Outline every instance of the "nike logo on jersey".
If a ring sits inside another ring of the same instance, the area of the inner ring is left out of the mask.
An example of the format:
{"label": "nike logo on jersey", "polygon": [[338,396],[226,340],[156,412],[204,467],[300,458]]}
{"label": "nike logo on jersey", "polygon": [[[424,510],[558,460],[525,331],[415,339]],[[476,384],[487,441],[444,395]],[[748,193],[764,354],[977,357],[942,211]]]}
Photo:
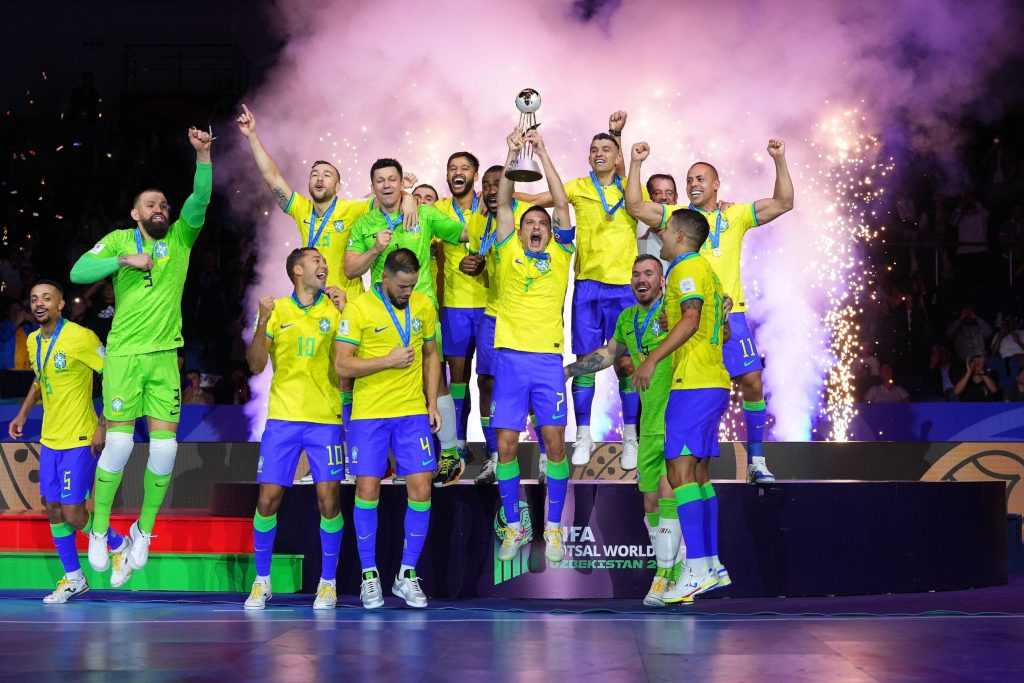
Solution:
{"label": "nike logo on jersey", "polygon": [[284,323],[280,325],[280,329],[285,329],[294,325],[296,323]]}
{"label": "nike logo on jersey", "polygon": [[375,333],[379,333],[383,331],[388,328],[385,326],[383,327],[375,327],[374,330]]}

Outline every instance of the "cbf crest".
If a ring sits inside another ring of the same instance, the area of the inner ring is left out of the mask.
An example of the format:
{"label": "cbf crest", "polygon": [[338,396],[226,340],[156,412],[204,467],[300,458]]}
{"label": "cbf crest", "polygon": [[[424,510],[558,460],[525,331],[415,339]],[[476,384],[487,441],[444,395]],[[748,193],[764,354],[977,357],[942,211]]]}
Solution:
{"label": "cbf crest", "polygon": [[538,271],[542,274],[546,274],[550,269],[550,262],[546,259],[539,259],[535,261],[535,266]]}
{"label": "cbf crest", "polygon": [[336,233],[342,233],[345,229],[345,225],[344,220],[334,220],[333,223],[333,228]]}
{"label": "cbf crest", "polygon": [[58,371],[62,371],[67,369],[67,359],[66,354],[62,351],[56,353],[54,360],[54,366]]}
{"label": "cbf crest", "polygon": [[422,320],[418,318],[414,318],[411,324],[411,328],[414,333],[419,333],[422,329]]}
{"label": "cbf crest", "polygon": [[329,320],[325,318],[321,318],[319,321],[319,328],[320,332],[325,334],[330,331],[330,324]]}
{"label": "cbf crest", "polygon": [[168,244],[164,241],[158,241],[154,248],[154,258],[167,258],[169,254],[169,249]]}

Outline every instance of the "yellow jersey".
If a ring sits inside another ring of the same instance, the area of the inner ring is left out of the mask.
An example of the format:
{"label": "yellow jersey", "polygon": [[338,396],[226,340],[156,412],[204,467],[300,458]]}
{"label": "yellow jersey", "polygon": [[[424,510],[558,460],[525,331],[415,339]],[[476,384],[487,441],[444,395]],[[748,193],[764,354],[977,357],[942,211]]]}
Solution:
{"label": "yellow jersey", "polygon": [[[463,273],[459,268],[462,258],[473,252],[469,243],[452,243],[440,241],[443,252],[443,306],[447,308],[485,308],[488,294],[486,282],[481,278]],[[462,210],[451,197],[438,200],[433,206],[443,214],[459,221],[464,225],[470,225],[479,214],[482,201],[474,192],[472,209]]]}
{"label": "yellow jersey", "polygon": [[[575,211],[576,239],[576,249],[575,278],[617,285],[630,284],[633,263],[637,255],[637,222],[625,211],[623,190],[626,182],[617,176],[611,185],[601,187],[605,202],[601,200],[595,178],[589,176],[572,180],[564,184],[566,194]],[[605,208],[605,204],[615,209],[609,221]],[[643,189],[645,200],[649,197]]]}
{"label": "yellow jersey", "polygon": [[[377,419],[426,414],[426,398],[424,393],[423,344],[435,340],[437,315],[433,301],[424,294],[414,291],[405,309],[394,309],[376,284],[365,294],[346,306],[337,334],[337,341],[357,346],[356,358],[377,358],[387,356],[395,347],[406,345],[415,350],[414,362],[408,368],[389,368],[355,379],[353,393],[352,419]],[[407,331],[408,341],[402,338]]]}
{"label": "yellow jersey", "polygon": [[51,449],[61,450],[90,445],[98,420],[93,401],[93,372],[102,372],[104,361],[104,348],[98,337],[92,331],[73,322],[61,319],[52,337],[44,338],[38,329],[29,334],[26,340],[27,355],[42,397],[43,415],[41,443]]}
{"label": "yellow jersey", "polygon": [[350,300],[364,292],[362,278],[349,279],[344,274],[344,257],[350,234],[351,226],[371,208],[371,199],[350,200],[334,198],[325,216],[317,215],[313,202],[306,196],[293,192],[284,210],[295,222],[302,246],[317,248],[327,262],[328,267],[327,286],[335,286],[343,290]]}
{"label": "yellow jersey", "polygon": [[[469,240],[467,244],[471,253],[482,254],[485,258],[485,270],[483,274],[477,277],[486,281],[487,291],[485,314],[491,317],[496,317],[497,313],[498,289],[498,251],[495,247],[495,233],[497,226],[496,217],[488,213],[475,213],[471,218],[467,228]],[[534,205],[527,202],[513,200],[513,220],[517,231],[523,214]]]}
{"label": "yellow jersey", "polygon": [[267,419],[328,424],[340,424],[341,400],[338,380],[333,363],[334,340],[341,314],[327,295],[321,292],[311,305],[303,307],[294,295],[277,299],[268,321],[266,334],[270,341],[270,358],[273,369]]}
{"label": "yellow jersey", "polygon": [[747,231],[759,225],[753,203],[732,204],[724,211],[715,210],[707,211],[690,206],[678,205],[664,205],[661,227],[665,227],[674,210],[685,208],[691,208],[703,214],[709,223],[710,231],[708,237],[699,253],[708,260],[722,283],[725,294],[731,297],[734,301],[732,312],[738,313],[747,311],[741,275],[741,263],[743,239]]}
{"label": "yellow jersey", "polygon": [[672,261],[666,274],[665,307],[669,329],[673,328],[682,318],[681,304],[692,299],[701,299],[702,305],[698,330],[676,351],[673,357],[673,375],[671,389],[731,388],[731,381],[723,360],[724,293],[719,279],[707,259],[695,252],[689,252],[678,257]]}
{"label": "yellow jersey", "polygon": [[503,241],[496,244],[500,290],[497,305],[497,316],[494,347],[530,352],[562,354],[565,348],[563,315],[564,301],[568,283],[570,263],[574,252],[573,244],[563,245],[551,239],[543,253],[527,255],[517,233],[513,232]]}

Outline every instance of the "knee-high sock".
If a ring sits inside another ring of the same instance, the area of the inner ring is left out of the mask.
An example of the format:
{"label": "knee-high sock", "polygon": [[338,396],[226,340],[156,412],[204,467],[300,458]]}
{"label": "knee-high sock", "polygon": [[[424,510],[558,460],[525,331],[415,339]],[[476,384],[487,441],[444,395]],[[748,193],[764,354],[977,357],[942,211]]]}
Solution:
{"label": "knee-high sock", "polygon": [[707,552],[705,547],[704,516],[705,508],[701,494],[701,487],[695,482],[691,482],[678,487],[674,491],[683,538],[687,547],[688,563],[694,563],[694,571],[700,574],[706,567]]}
{"label": "knee-high sock", "polygon": [[480,418],[481,426],[484,435],[488,457],[497,455],[497,441],[496,430],[490,426],[490,416]]}
{"label": "knee-high sock", "polygon": [[577,427],[590,425],[592,405],[595,393],[595,376],[592,374],[578,376],[573,379],[571,392],[573,399],[573,404]]}
{"label": "knee-high sock", "polygon": [[[123,536],[109,525],[106,534],[108,548],[112,550],[120,549],[123,542]],[[80,531],[87,536],[93,531],[94,518],[94,514],[90,513],[85,526]]]}
{"label": "knee-high sock", "polygon": [[340,513],[333,518],[320,517],[320,537],[322,549],[322,564],[321,579],[328,581],[335,580],[338,565],[344,522]]}
{"label": "knee-high sock", "polygon": [[517,459],[507,463],[497,463],[496,472],[499,488],[499,492],[507,523],[512,524],[520,523],[519,503],[520,467]]}
{"label": "knee-high sock", "polygon": [[440,429],[437,435],[439,440],[442,451],[447,451],[458,447],[456,427],[458,423],[458,419],[455,404],[453,397],[450,394],[437,397],[437,406],[442,422]]}
{"label": "knee-high sock", "polygon": [[705,510],[705,543],[707,554],[712,560],[713,563],[717,563],[718,549],[718,501],[715,490],[710,480],[701,486],[701,493]]}
{"label": "knee-high sock", "polygon": [[75,528],[66,522],[50,525],[52,538],[62,565],[66,575],[80,570],[80,564],[75,544]]}
{"label": "knee-high sock", "polygon": [[456,419],[456,438],[459,445],[465,446],[466,436],[469,404],[468,399],[468,386],[464,383],[454,383],[450,385],[451,396],[454,404]]}
{"label": "knee-high sock", "polygon": [[254,556],[257,578],[269,578],[270,574],[273,549],[277,528],[277,515],[262,516],[258,511],[254,514],[253,523],[254,547]]}
{"label": "knee-high sock", "polygon": [[177,450],[177,442],[172,432],[154,431],[151,436],[150,447],[150,453],[144,478],[144,494],[138,522],[139,529],[145,533],[152,533],[156,516],[165,498],[170,481]]}
{"label": "knee-high sock", "polygon": [[405,537],[401,563],[403,567],[415,568],[423,548],[429,525],[431,501],[414,501],[410,499],[407,502],[407,509],[404,522]]}
{"label": "knee-high sock", "polygon": [[547,481],[548,513],[547,518],[548,523],[556,523],[560,525],[566,496],[570,471],[568,459],[564,457],[561,461],[556,462],[549,459],[546,467]]}
{"label": "knee-high sock", "polygon": [[375,555],[376,538],[377,532],[379,499],[370,501],[361,499],[357,495],[355,499],[354,518],[354,526],[357,539],[357,545],[362,571],[376,570]]}
{"label": "knee-high sock", "polygon": [[94,501],[93,532],[106,533],[109,527],[109,519],[112,505],[123,476],[123,470],[134,448],[133,427],[113,427],[106,433],[106,442],[98,462],[94,482]]}
{"label": "knee-high sock", "polygon": [[659,499],[659,530],[664,530],[670,536],[671,550],[671,558],[669,577],[673,581],[678,579],[681,572],[683,563],[686,557],[686,547],[683,540],[675,497]]}
{"label": "knee-high sock", "polygon": [[743,401],[743,410],[747,432],[747,445],[748,465],[752,458],[764,456],[763,446],[764,436],[767,419],[766,402],[762,400],[755,402]]}
{"label": "knee-high sock", "polygon": [[[619,378],[619,393],[621,402],[623,417],[623,425],[636,425],[638,419],[640,408],[640,397],[638,392],[634,388],[630,377]],[[635,438],[635,429],[633,434]]]}

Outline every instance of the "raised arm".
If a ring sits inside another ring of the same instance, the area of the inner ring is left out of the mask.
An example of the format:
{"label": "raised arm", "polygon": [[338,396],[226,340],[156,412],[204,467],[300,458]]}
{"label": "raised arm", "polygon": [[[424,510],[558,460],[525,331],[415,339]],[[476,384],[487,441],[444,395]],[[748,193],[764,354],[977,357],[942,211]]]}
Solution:
{"label": "raised arm", "polygon": [[655,228],[660,228],[664,210],[661,204],[643,200],[642,184],[640,179],[642,163],[649,157],[650,149],[647,142],[638,142],[631,147],[631,160],[626,185],[624,189],[626,211],[635,219]]}
{"label": "raised arm", "polygon": [[243,110],[236,120],[240,131],[248,140],[253,157],[264,180],[273,194],[276,202],[284,211],[289,201],[293,190],[284,179],[279,168],[263,146],[256,133],[256,125],[255,118],[251,111],[243,104]]}
{"label": "raised arm", "polygon": [[547,151],[543,139],[538,130],[534,129],[525,136],[525,142],[533,143],[533,148],[541,162],[548,185],[551,198],[551,204],[554,208],[554,227],[563,226],[567,228],[572,225],[569,210],[569,202],[562,182]]}
{"label": "raised arm", "polygon": [[269,320],[275,306],[275,300],[268,296],[260,299],[258,319],[254,333],[246,352],[246,358],[249,369],[254,374],[262,373],[269,360],[269,339],[267,331]]}
{"label": "raised arm", "polygon": [[[503,173],[500,180],[497,199],[498,203],[496,215],[497,225],[495,231],[495,235],[498,242],[502,242],[515,231],[514,216],[512,205],[514,182]],[[516,128],[507,137],[508,154],[505,164],[506,170],[517,156],[523,145],[524,140],[520,132]]]}
{"label": "raised arm", "polygon": [[627,111],[619,110],[612,113],[609,117],[608,133],[617,139],[619,150],[619,154],[616,160],[615,167],[615,173],[621,176],[626,176],[625,161],[624,163],[625,156],[622,138],[622,132],[625,126],[627,119]]}
{"label": "raised arm", "polygon": [[517,200],[526,202],[530,204],[544,208],[549,208],[553,206],[553,199],[550,191],[533,194],[521,192],[515,192],[513,197]]}
{"label": "raised arm", "polygon": [[211,199],[213,182],[212,176],[211,150],[213,137],[207,132],[190,127],[189,134],[189,141],[196,152],[196,166],[192,192],[183,204],[180,215],[183,220],[192,228],[201,228],[205,221],[205,215]]}
{"label": "raised arm", "polygon": [[768,144],[767,151],[774,161],[776,168],[776,176],[773,194],[771,198],[757,200],[754,204],[755,215],[759,224],[764,224],[793,209],[794,203],[794,189],[785,156],[785,144],[782,140],[771,139]]}

